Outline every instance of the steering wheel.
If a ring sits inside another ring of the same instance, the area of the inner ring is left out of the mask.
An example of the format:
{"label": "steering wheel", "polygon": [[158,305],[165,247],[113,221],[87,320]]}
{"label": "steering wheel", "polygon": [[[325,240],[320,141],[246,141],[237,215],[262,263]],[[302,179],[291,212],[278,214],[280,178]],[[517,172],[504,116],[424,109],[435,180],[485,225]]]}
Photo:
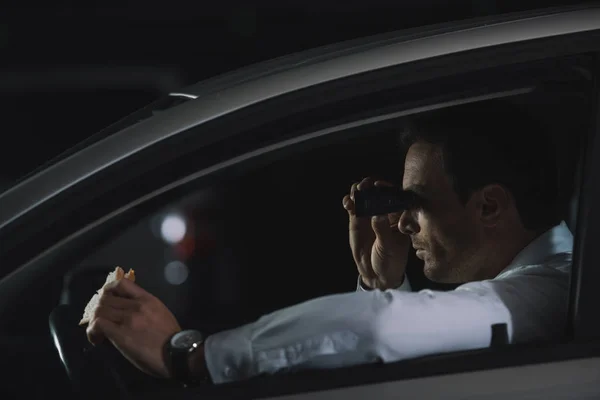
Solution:
{"label": "steering wheel", "polygon": [[130,364],[112,344],[107,341],[97,346],[92,346],[87,339],[85,328],[78,325],[85,306],[97,289],[105,282],[107,274],[114,270],[113,266],[101,266],[72,271],[65,276],[63,293],[60,303],[52,312],[49,317],[50,331],[61,360],[74,389],[80,396],[86,399],[99,399],[106,400],[108,395],[112,398],[128,399],[139,394],[169,387],[169,383],[145,374]]}
{"label": "steering wheel", "polygon": [[118,367],[118,361],[121,355],[109,342],[98,346],[92,346],[88,341],[84,327],[78,325],[85,305],[96,291],[104,282],[107,275],[115,267],[97,266],[80,270],[76,269],[69,272],[64,279],[62,297],[60,303],[52,312],[49,317],[49,326],[52,337],[63,365],[72,384],[74,391],[84,398],[95,398],[106,400],[107,396],[125,399],[129,397],[128,391]]}
{"label": "steering wheel", "polygon": [[68,304],[61,304],[54,309],[49,318],[50,331],[61,360],[76,393],[85,399],[98,399],[117,398],[126,399],[130,397],[127,389],[113,361],[111,350],[116,350],[108,345],[92,346],[87,340],[84,327],[78,326],[80,315],[79,310]]}

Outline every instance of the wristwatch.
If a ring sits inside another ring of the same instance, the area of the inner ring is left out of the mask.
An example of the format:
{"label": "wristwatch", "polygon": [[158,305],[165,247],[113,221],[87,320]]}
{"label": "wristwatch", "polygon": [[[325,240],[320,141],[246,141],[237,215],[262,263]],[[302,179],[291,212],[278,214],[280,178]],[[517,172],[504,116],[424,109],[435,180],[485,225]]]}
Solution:
{"label": "wristwatch", "polygon": [[171,336],[166,342],[163,349],[165,363],[172,379],[181,383],[186,384],[198,383],[204,380],[208,380],[208,375],[203,377],[199,377],[191,375],[189,360],[191,356],[203,343],[206,337],[201,332],[194,330],[183,330]]}

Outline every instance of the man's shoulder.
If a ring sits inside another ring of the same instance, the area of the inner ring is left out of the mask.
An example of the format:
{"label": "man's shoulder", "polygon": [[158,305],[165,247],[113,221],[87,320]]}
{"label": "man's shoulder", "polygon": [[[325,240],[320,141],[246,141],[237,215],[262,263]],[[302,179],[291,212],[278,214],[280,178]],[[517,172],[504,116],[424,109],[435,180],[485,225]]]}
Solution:
{"label": "man's shoulder", "polygon": [[572,252],[564,252],[551,255],[541,262],[536,264],[523,265],[517,266],[498,275],[494,280],[514,279],[523,276],[537,275],[538,276],[562,276],[570,273],[572,264]]}
{"label": "man's shoulder", "polygon": [[495,278],[487,280],[467,283],[456,288],[457,291],[466,290],[499,294],[506,291],[516,294],[531,293],[549,290],[555,290],[557,287],[564,288],[568,287],[569,278],[572,262],[572,257],[571,253],[559,253],[549,257],[542,262],[537,264],[533,264],[516,266],[508,270],[503,272]]}

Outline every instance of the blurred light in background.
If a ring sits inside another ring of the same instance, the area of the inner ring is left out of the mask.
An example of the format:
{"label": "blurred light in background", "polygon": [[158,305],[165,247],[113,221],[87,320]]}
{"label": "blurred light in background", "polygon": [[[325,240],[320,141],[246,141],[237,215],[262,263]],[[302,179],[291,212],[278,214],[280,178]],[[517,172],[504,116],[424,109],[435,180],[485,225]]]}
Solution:
{"label": "blurred light in background", "polygon": [[168,214],[163,220],[161,224],[160,230],[162,238],[168,243],[173,244],[177,243],[182,241],[186,234],[187,228],[185,219],[181,216],[177,214]]}
{"label": "blurred light in background", "polygon": [[165,268],[164,272],[165,278],[167,282],[173,285],[179,285],[183,283],[187,280],[189,273],[188,268],[183,262],[175,260],[168,263]]}
{"label": "blurred light in background", "polygon": [[174,252],[177,258],[181,260],[186,260],[190,258],[194,254],[195,250],[195,238],[191,233],[187,233],[184,238],[173,247]]}

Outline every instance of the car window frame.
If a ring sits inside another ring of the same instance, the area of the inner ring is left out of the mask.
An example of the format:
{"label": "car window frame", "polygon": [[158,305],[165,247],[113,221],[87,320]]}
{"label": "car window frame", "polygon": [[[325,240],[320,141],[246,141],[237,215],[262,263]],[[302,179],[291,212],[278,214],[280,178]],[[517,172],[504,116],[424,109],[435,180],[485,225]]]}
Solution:
{"label": "car window frame", "polygon": [[571,286],[569,310],[569,317],[572,324],[568,333],[573,340],[583,343],[600,339],[600,322],[597,317],[597,306],[600,302],[600,295],[596,287],[596,282],[600,281],[600,270],[593,267],[600,264],[600,248],[595,241],[600,235],[600,214],[594,204],[600,204],[600,186],[596,183],[600,181],[600,80],[598,74],[600,70],[600,52],[595,53],[594,102],[592,108],[590,129],[584,149],[580,194],[577,216],[577,226],[575,234],[573,267],[571,277]]}

